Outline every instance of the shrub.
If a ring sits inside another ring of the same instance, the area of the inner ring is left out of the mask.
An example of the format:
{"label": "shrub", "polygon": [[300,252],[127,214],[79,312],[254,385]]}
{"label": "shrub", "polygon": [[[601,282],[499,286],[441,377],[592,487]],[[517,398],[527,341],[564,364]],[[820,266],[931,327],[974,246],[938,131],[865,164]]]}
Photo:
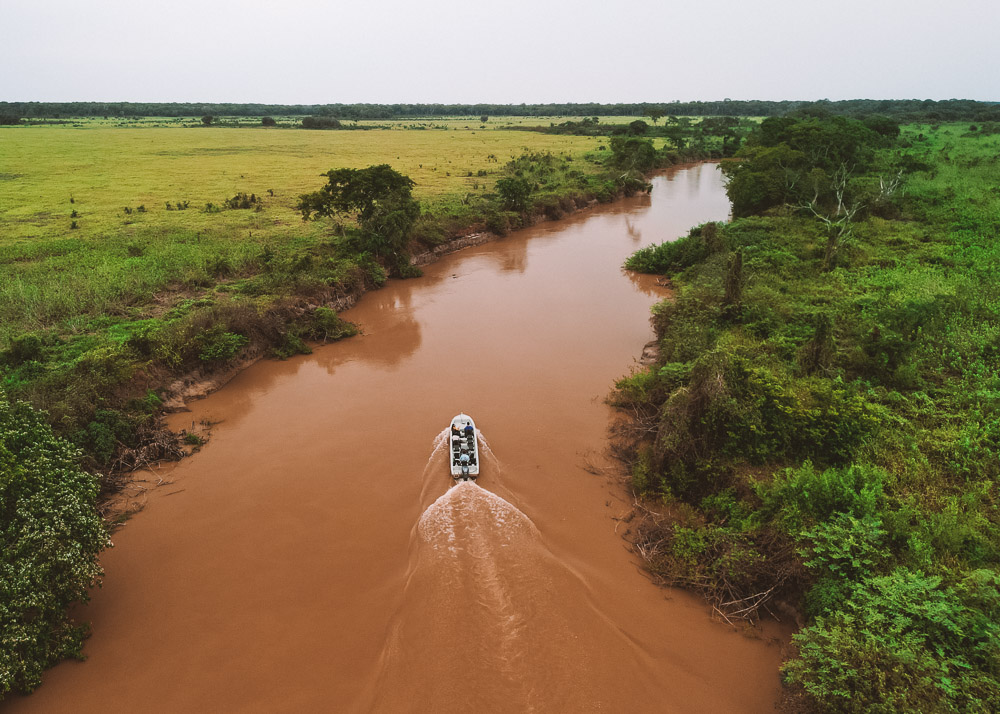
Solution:
{"label": "shrub", "polygon": [[38,360],[41,358],[43,345],[40,337],[33,334],[27,334],[18,337],[12,340],[9,348],[0,354],[0,361],[12,366],[17,366],[32,360]]}
{"label": "shrub", "polygon": [[500,178],[496,183],[496,189],[502,200],[504,208],[515,211],[522,212],[527,209],[527,204],[533,188],[531,182],[524,178],[515,176]]}
{"label": "shrub", "polygon": [[39,685],[42,671],[64,657],[79,657],[87,628],[72,623],[66,609],[74,602],[87,600],[89,589],[102,574],[96,556],[108,543],[107,535],[95,508],[98,485],[96,477],[81,470],[77,464],[78,454],[69,443],[55,436],[40,414],[21,402],[12,403],[0,392],[0,568],[0,698],[12,691],[28,692]]}
{"label": "shrub", "polygon": [[301,122],[301,126],[306,129],[341,129],[341,123],[339,120],[326,117],[304,117]]}
{"label": "shrub", "polygon": [[325,342],[339,339],[357,334],[357,328],[352,324],[340,318],[335,311],[329,308],[319,307],[314,312],[307,333],[310,338]]}
{"label": "shrub", "polygon": [[722,244],[718,236],[718,230],[713,222],[699,228],[693,229],[690,234],[672,242],[666,242],[641,249],[630,256],[625,263],[625,268],[643,273],[672,274],[705,260],[708,256],[722,248]]}
{"label": "shrub", "polygon": [[202,349],[198,356],[200,360],[220,362],[230,359],[234,356],[248,344],[248,338],[243,335],[225,331],[220,325],[207,330],[200,338]]}
{"label": "shrub", "polygon": [[788,680],[802,685],[822,712],[996,711],[1000,693],[1000,576],[989,570],[974,571],[953,586],[944,585],[941,578],[901,568],[885,576],[870,578],[858,587],[840,612],[820,618],[794,637],[801,655],[783,667]]}
{"label": "shrub", "polygon": [[[248,194],[241,192],[228,199],[224,203],[225,207],[229,209],[246,209],[257,208],[262,204],[261,200],[254,194]],[[207,206],[211,204],[206,204],[206,212],[209,212]]]}
{"label": "shrub", "polygon": [[758,484],[756,488],[766,514],[778,514],[787,533],[794,535],[808,524],[825,521],[838,514],[844,514],[859,518],[878,515],[885,499],[884,488],[890,477],[884,470],[872,466],[853,464],[846,468],[829,468],[818,471],[809,460],[800,467],[786,469],[767,485]]}

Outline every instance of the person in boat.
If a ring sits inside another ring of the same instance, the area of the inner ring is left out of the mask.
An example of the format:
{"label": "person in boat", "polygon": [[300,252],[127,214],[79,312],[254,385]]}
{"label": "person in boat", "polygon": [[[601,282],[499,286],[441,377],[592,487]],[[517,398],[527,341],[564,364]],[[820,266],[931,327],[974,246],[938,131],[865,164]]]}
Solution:
{"label": "person in boat", "polygon": [[451,426],[451,432],[452,436],[460,436],[462,432],[461,431],[454,423]]}
{"label": "person in boat", "polygon": [[474,428],[471,423],[468,423],[464,428],[464,432],[466,436],[472,436],[474,433]]}

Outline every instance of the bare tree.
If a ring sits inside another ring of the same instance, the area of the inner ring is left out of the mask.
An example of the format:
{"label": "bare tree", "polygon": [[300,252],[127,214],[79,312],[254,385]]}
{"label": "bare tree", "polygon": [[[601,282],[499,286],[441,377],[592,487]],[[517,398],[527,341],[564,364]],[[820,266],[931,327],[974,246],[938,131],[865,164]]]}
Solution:
{"label": "bare tree", "polygon": [[903,174],[902,169],[889,179],[879,176],[879,189],[873,196],[849,198],[848,189],[853,167],[842,163],[831,178],[830,187],[836,204],[831,212],[824,211],[820,202],[820,182],[814,182],[814,198],[800,205],[808,210],[826,226],[828,236],[822,269],[825,273],[835,267],[839,249],[852,233],[854,220],[858,213],[870,205],[894,194],[901,187]]}

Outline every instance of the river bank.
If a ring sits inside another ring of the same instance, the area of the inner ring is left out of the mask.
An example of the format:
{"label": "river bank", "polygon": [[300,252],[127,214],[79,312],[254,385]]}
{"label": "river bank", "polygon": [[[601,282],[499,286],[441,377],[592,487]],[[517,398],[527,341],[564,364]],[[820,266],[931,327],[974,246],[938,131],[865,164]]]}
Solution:
{"label": "river bank", "polygon": [[[620,540],[629,509],[616,481],[605,475],[601,448],[612,413],[601,399],[611,378],[627,370],[651,335],[646,310],[659,294],[655,281],[623,274],[618,266],[631,249],[729,213],[717,172],[697,166],[654,179],[653,195],[634,197],[445,256],[415,280],[397,281],[368,294],[343,316],[361,326],[362,335],[285,361],[260,361],[175,419],[215,422],[212,441],[198,455],[146,475],[148,506],[116,534],[116,548],[104,554],[105,584],[81,615],[94,623],[85,663],[59,664],[32,697],[11,700],[9,712],[54,711],[71,701],[76,712],[96,711],[110,700],[151,711],[213,707],[249,711],[282,711],[332,706],[341,711],[466,710],[469,701],[497,712],[550,711],[571,702],[576,710],[765,711],[774,707],[783,634],[768,631],[752,640],[711,619],[697,599],[653,586]],[[434,449],[436,435],[459,410],[474,415],[490,447],[477,491],[449,491],[450,480]]]}

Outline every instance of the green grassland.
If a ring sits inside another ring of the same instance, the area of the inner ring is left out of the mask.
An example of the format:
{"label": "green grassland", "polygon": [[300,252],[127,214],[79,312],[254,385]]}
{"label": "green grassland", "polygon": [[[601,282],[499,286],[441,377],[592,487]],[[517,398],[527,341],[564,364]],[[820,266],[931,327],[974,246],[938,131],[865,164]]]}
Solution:
{"label": "green grassland", "polygon": [[[640,529],[640,546],[664,580],[701,590],[730,615],[763,614],[776,597],[792,601],[807,618],[784,673],[814,709],[834,712],[996,711],[1000,703],[1000,353],[1000,135],[996,127],[964,124],[908,126],[899,138],[875,151],[857,185],[870,187],[908,167],[900,189],[859,213],[832,266],[825,260],[830,232],[786,188],[785,198],[723,226],[704,226],[676,243],[638,253],[629,264],[673,277],[678,298],[655,308],[662,357],[656,366],[619,382],[618,401],[630,406],[653,441],[640,439],[632,452],[634,486],[672,516]],[[748,152],[729,187],[761,202],[761,182],[790,168],[794,152],[774,142]],[[776,150],[784,164],[766,164]],[[752,181],[739,183],[740,171],[751,173]]]}
{"label": "green grassland", "polygon": [[[122,129],[90,120],[84,128],[61,125],[5,128],[0,135],[0,256],[4,281],[0,293],[0,347],[21,332],[48,328],[81,315],[96,315],[148,303],[169,284],[193,280],[200,266],[222,259],[235,268],[246,264],[249,256],[269,246],[272,251],[298,250],[325,239],[330,227],[302,221],[294,206],[300,194],[317,189],[323,182],[319,174],[330,169],[387,163],[416,181],[415,195],[432,211],[474,193],[486,194],[506,162],[526,151],[555,153],[578,158],[601,143],[595,138],[551,136],[531,132],[423,130],[319,131],[207,127]],[[204,210],[209,203],[217,207],[239,192],[261,196],[263,210]],[[187,203],[187,210],[167,210],[178,206]]]}

